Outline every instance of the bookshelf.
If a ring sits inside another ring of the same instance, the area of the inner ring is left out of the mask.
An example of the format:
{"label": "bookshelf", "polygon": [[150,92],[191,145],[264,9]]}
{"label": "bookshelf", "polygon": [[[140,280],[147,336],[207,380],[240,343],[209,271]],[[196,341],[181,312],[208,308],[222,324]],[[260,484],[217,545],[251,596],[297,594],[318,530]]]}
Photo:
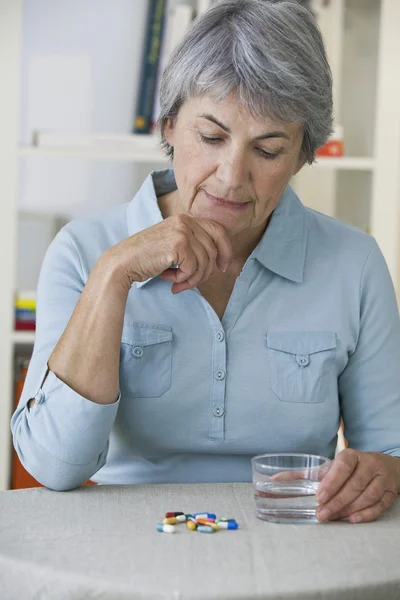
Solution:
{"label": "bookshelf", "polygon": [[[400,111],[400,78],[392,76],[397,72],[397,58],[400,54],[400,38],[396,27],[400,20],[400,2],[395,0],[333,0],[329,2],[315,0],[325,21],[321,24],[322,30],[330,24],[327,45],[335,77],[335,103],[349,140],[362,138],[368,128],[367,143],[350,144],[348,156],[337,158],[321,158],[311,167],[306,167],[294,184],[305,203],[309,194],[314,196],[314,208],[340,218],[338,211],[340,197],[346,191],[345,203],[356,206],[360,199],[359,189],[369,189],[369,226],[385,254],[398,294],[400,290]],[[0,25],[0,88],[2,92],[2,109],[0,113],[0,167],[2,175],[0,179],[1,214],[0,223],[0,254],[2,258],[2,293],[0,297],[0,376],[2,384],[2,396],[0,400],[0,490],[8,489],[10,480],[11,440],[9,423],[12,412],[12,364],[15,347],[33,345],[35,337],[33,332],[13,332],[13,293],[16,277],[16,238],[19,191],[18,176],[21,158],[35,163],[36,158],[50,157],[51,162],[67,157],[81,161],[136,163],[161,168],[169,164],[157,147],[156,138],[148,136],[126,136],[128,141],[136,141],[134,150],[118,151],[85,146],[61,145],[57,147],[35,146],[20,142],[21,116],[21,68],[24,0],[2,0]],[[358,31],[363,28],[369,31],[369,15],[380,18],[375,31],[377,62],[375,71],[354,77],[351,72],[351,28],[345,20],[359,15]],[[363,87],[360,107],[354,107],[348,93],[350,85]],[[353,137],[351,128],[354,121],[359,127]],[[369,112],[364,110],[364,104],[372,107]],[[322,197],[327,198],[327,203],[321,205]]]}

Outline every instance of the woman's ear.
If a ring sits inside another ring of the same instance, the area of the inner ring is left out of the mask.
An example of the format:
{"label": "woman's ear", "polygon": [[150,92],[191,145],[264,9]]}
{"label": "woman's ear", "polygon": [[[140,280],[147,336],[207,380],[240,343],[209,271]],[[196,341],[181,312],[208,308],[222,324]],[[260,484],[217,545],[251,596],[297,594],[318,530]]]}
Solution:
{"label": "woman's ear", "polygon": [[174,145],[175,126],[176,118],[174,117],[168,117],[165,126],[164,131],[164,135],[165,139],[172,148]]}
{"label": "woman's ear", "polygon": [[293,176],[297,174],[302,168],[304,165],[306,161],[306,159],[305,155],[303,151],[301,151],[299,157],[296,167],[293,173]]}

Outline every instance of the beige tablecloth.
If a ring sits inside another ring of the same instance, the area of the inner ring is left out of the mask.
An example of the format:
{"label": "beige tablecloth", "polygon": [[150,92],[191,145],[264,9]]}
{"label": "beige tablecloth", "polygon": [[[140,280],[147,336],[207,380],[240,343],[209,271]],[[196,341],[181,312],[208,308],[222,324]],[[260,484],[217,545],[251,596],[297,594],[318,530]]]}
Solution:
{"label": "beige tablecloth", "polygon": [[[0,600],[55,600],[208,599],[326,599],[400,600],[400,501],[376,523],[351,525],[346,522],[311,525],[287,525],[262,522],[254,516],[251,486],[247,484],[188,484],[180,485],[92,486],[66,492],[55,492],[39,489],[0,492]],[[183,524],[175,534],[157,533],[155,526],[169,510],[189,512],[207,511],[238,519],[240,530],[206,534],[189,531]]]}

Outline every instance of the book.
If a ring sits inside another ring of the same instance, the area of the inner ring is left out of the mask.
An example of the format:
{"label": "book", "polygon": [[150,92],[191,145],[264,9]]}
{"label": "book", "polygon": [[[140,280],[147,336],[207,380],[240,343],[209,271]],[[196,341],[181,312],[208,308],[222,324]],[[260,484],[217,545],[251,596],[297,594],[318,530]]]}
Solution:
{"label": "book", "polygon": [[145,43],[142,61],[136,112],[134,123],[133,132],[137,134],[149,134],[151,130],[151,122],[153,111],[157,73],[163,34],[164,30],[163,23],[165,14],[166,0],[150,0],[147,19]]}
{"label": "book", "polygon": [[193,19],[193,8],[191,5],[182,3],[177,5],[169,10],[165,16],[164,25],[164,31],[157,74],[155,89],[155,99],[153,109],[151,124],[151,131],[154,132],[157,127],[160,110],[160,102],[159,89],[161,77],[173,50],[182,39],[186,31]]}

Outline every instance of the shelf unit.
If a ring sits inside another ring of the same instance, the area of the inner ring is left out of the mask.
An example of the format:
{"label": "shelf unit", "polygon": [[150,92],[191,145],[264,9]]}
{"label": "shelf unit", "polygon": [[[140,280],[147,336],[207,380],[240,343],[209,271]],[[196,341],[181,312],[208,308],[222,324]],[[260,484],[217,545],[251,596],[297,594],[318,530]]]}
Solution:
{"label": "shelf unit", "polygon": [[[2,175],[0,179],[0,191],[2,214],[0,221],[0,254],[2,258],[2,279],[3,289],[0,298],[0,376],[2,383],[2,397],[0,401],[0,490],[8,489],[10,476],[11,440],[9,423],[12,412],[12,361],[15,346],[34,344],[34,332],[13,332],[13,294],[15,278],[18,193],[18,170],[20,157],[70,157],[89,160],[163,164],[169,164],[156,146],[155,138],[139,138],[136,152],[113,152],[91,148],[19,146],[23,0],[3,0],[0,23],[0,88],[2,92],[2,110],[0,114],[0,168]],[[367,173],[372,179],[371,210],[371,232],[380,244],[389,266],[398,293],[400,289],[400,110],[400,78],[393,75],[397,70],[397,58],[400,54],[400,37],[397,30],[400,19],[400,2],[396,0],[366,0],[380,5],[378,68],[376,103],[374,156],[367,157],[320,158],[315,165],[306,168],[307,176],[323,175],[333,188],[333,179],[337,173],[352,172]],[[333,59],[334,72],[341,58],[339,33],[328,46],[328,53]],[[349,0],[333,0],[338,31],[343,15],[343,6]],[[340,90],[336,82],[335,95],[339,96]]]}

